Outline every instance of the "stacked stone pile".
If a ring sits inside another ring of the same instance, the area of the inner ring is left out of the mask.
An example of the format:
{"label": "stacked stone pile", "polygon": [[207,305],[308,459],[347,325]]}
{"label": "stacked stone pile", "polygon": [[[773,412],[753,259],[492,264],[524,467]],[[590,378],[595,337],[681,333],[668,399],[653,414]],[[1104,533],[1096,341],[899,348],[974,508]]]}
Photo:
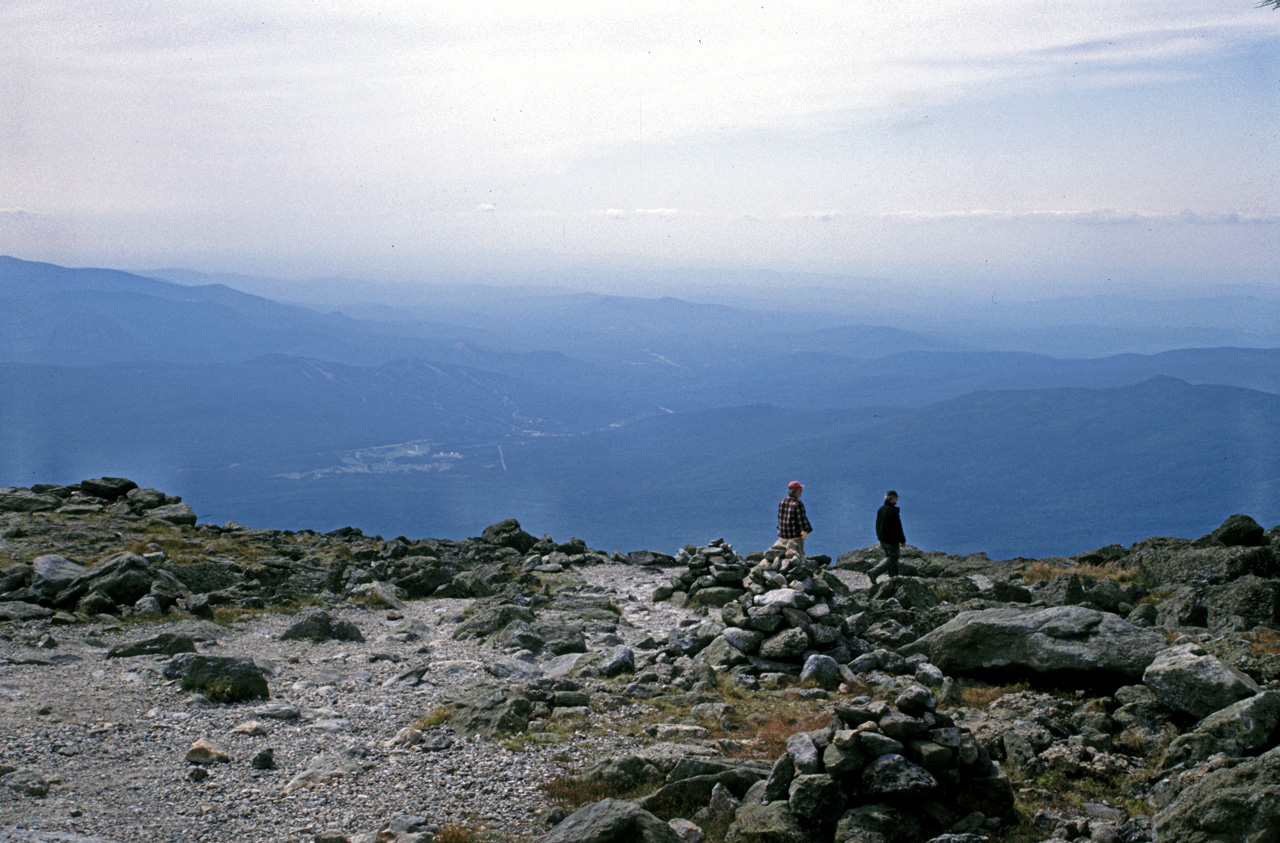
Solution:
{"label": "stacked stone pile", "polygon": [[[994,828],[1014,817],[1014,799],[1010,782],[971,734],[937,709],[934,694],[926,688],[913,685],[891,703],[859,696],[835,707],[836,719],[824,730],[794,734],[761,789],[759,803],[740,809],[726,840],[760,839],[758,825],[800,826],[816,841],[859,839],[854,835],[876,833],[887,839],[926,839],[945,832],[965,833]],[[916,829],[913,834],[903,835],[906,828]]]}
{"label": "stacked stone pile", "polygon": [[545,837],[542,842],[578,840],[678,840],[654,821],[666,819],[669,830],[699,827],[678,812],[700,804],[691,819],[704,823],[718,816],[728,819],[727,843],[762,841],[923,841],[942,835],[938,840],[978,841],[1015,817],[1012,785],[973,735],[937,709],[933,693],[913,684],[890,703],[859,696],[837,706],[830,726],[816,731],[792,734],[783,753],[768,771],[752,763],[725,759],[688,759],[661,774],[637,757],[618,759],[596,765],[588,775],[610,781],[622,776],[629,787],[660,777],[659,789],[634,801],[646,814],[627,813],[624,821],[635,826],[630,837],[616,835],[619,806],[610,800],[585,807]]}
{"label": "stacked stone pile", "polygon": [[668,584],[655,590],[654,601],[670,600],[678,605],[693,605],[722,606],[744,595],[743,580],[756,562],[763,558],[763,554],[752,554],[745,558],[739,556],[729,544],[722,539],[717,539],[703,547],[687,545],[679,550],[673,558],[673,564],[685,569],[672,575]]}
{"label": "stacked stone pile", "polygon": [[776,547],[741,558],[720,539],[703,548],[684,547],[676,559],[683,559],[688,569],[672,577],[670,584],[655,591],[655,600],[668,599],[689,604],[720,607],[720,626],[710,624],[714,636],[693,653],[717,671],[726,670],[745,684],[752,684],[753,678],[768,674],[799,675],[832,689],[841,682],[840,666],[873,648],[855,637],[849,615],[854,606],[847,587],[826,567],[827,558],[803,558]]}

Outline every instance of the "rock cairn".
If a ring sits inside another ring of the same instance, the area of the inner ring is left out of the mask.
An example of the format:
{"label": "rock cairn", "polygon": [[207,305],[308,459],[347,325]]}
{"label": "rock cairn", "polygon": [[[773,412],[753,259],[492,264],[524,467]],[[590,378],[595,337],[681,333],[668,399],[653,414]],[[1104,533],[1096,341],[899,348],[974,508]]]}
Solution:
{"label": "rock cairn", "polygon": [[[832,690],[842,681],[840,666],[873,649],[855,636],[847,615],[854,607],[847,587],[828,569],[826,557],[802,557],[775,547],[740,558],[722,539],[702,548],[683,548],[676,560],[684,560],[688,569],[673,576],[668,587],[656,590],[655,599],[673,599],[692,604],[719,606],[723,630],[699,655],[716,670],[728,670],[736,676],[797,675]],[[677,585],[688,588],[678,592]]]}
{"label": "rock cairn", "polygon": [[[836,706],[832,725],[819,731],[794,733],[761,789],[758,805],[740,808],[726,839],[759,839],[758,827],[800,826],[816,841],[862,839],[856,835],[881,834],[893,839],[925,839],[943,833],[969,833],[996,828],[1014,817],[1014,798],[1011,783],[972,734],[937,709],[935,696],[926,687],[912,686],[890,703],[859,696]],[[902,835],[905,828],[913,828],[913,834]]]}

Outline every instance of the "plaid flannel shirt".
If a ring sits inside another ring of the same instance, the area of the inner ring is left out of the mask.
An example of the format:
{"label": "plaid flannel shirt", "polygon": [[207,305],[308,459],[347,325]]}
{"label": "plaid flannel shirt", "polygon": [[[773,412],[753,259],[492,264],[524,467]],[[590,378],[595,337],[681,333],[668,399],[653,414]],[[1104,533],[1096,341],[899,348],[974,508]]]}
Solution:
{"label": "plaid flannel shirt", "polygon": [[801,538],[803,532],[811,532],[812,528],[807,518],[804,505],[798,498],[788,496],[780,502],[778,510],[778,538],[788,539]]}

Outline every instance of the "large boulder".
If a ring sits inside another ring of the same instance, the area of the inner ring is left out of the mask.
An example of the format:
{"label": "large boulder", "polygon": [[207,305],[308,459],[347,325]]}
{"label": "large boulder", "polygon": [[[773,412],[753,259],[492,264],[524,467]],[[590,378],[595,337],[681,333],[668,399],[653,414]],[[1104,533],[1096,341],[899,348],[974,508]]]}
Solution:
{"label": "large boulder", "polygon": [[109,500],[113,500],[123,497],[139,485],[135,482],[126,478],[112,477],[101,477],[83,480],[80,484],[80,490],[85,494]]}
{"label": "large boulder", "polygon": [[522,732],[527,728],[533,712],[533,705],[527,697],[507,687],[491,685],[482,685],[461,689],[445,697],[446,703],[454,709],[449,719],[450,726],[460,733],[492,739],[505,735]]}
{"label": "large boulder", "polygon": [[540,839],[539,843],[681,843],[680,838],[668,824],[631,802],[613,799],[605,799],[580,808]]}
{"label": "large boulder", "polygon": [[333,640],[359,642],[365,640],[358,628],[352,623],[343,619],[335,619],[322,609],[311,607],[302,611],[280,636],[281,640],[310,640],[318,642]]}
{"label": "large boulder", "polygon": [[1168,649],[1158,653],[1143,675],[1143,683],[1153,691],[1161,702],[1174,709],[1201,719],[1240,700],[1253,696],[1263,690],[1251,678],[1209,654],[1197,645],[1192,644]]}
{"label": "large boulder", "polygon": [[179,502],[156,507],[147,511],[147,517],[180,526],[194,526],[197,522],[197,516],[193,508],[185,502]]}
{"label": "large boulder", "polygon": [[1193,764],[1207,759],[1214,754],[1223,753],[1235,757],[1255,754],[1272,746],[1280,726],[1280,694],[1269,690],[1230,705],[1206,717],[1190,732],[1175,738],[1166,752],[1163,764],[1166,768],[1181,764]]}
{"label": "large boulder", "polygon": [[523,530],[516,519],[511,518],[485,528],[482,532],[481,539],[487,543],[503,547],[509,547],[523,553],[531,549],[537,542],[536,538]]}
{"label": "large boulder", "polygon": [[797,817],[792,812],[788,803],[783,800],[766,803],[750,803],[742,805],[737,811],[734,820],[725,835],[725,843],[812,843],[813,839]]}
{"label": "large boulder", "polygon": [[1048,678],[1075,679],[1095,686],[1136,680],[1168,642],[1162,635],[1133,626],[1115,615],[1079,606],[1067,606],[1034,610],[1002,608],[962,612],[947,623],[899,650],[904,655],[922,654],[946,674],[961,676],[1024,676],[1029,672]]}
{"label": "large boulder", "polygon": [[181,653],[169,661],[164,670],[165,679],[181,681],[181,690],[199,692],[215,702],[230,703],[269,697],[269,688],[263,672],[249,657],[215,657],[192,653]]}
{"label": "large boulder", "polygon": [[1228,768],[1213,770],[1182,792],[1174,802],[1156,814],[1154,821],[1155,843],[1241,843],[1245,841],[1271,841],[1276,839],[1276,829],[1280,827],[1280,747]]}
{"label": "large boulder", "polygon": [[1243,514],[1235,514],[1228,517],[1220,527],[1211,533],[1211,536],[1229,547],[1238,546],[1256,547],[1265,544],[1265,529],[1251,517]]}
{"label": "large boulder", "polygon": [[53,495],[39,494],[26,489],[7,488],[0,490],[0,512],[19,512],[23,513],[55,510],[62,505],[62,501]]}

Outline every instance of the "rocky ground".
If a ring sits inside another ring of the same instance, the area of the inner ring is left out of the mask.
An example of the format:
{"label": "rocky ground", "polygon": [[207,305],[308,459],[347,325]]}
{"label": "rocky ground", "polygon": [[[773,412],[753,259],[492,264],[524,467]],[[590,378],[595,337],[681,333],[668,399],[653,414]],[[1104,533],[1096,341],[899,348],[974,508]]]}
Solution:
{"label": "rocky ground", "polygon": [[884,843],[1062,840],[1099,842],[1264,840],[1280,819],[1280,534],[1235,515],[1211,536],[1107,547],[1068,559],[1002,561],[907,550],[908,575],[873,585],[863,573],[878,559],[873,548],[805,561],[764,550],[742,554],[720,540],[670,553],[606,554],[575,540],[536,539],[511,520],[462,541],[369,538],[350,528],[323,535],[198,524],[185,502],[118,478],[96,478],[75,486],[0,490],[0,841],[266,840],[339,841],[764,841]]}
{"label": "rocky ground", "polygon": [[[623,705],[591,712],[565,740],[508,749],[501,742],[460,735],[444,725],[419,745],[397,745],[393,739],[402,728],[438,709],[445,694],[495,679],[487,669],[498,657],[493,647],[452,637],[470,600],[448,598],[409,602],[394,611],[338,603],[328,611],[358,627],[365,641],[280,641],[294,615],[257,613],[225,626],[199,620],[77,623],[13,622],[0,632],[0,770],[36,771],[34,790],[0,787],[0,827],[57,831],[114,840],[263,841],[312,840],[323,830],[339,830],[352,835],[415,822],[497,831],[516,839],[536,838],[548,830],[543,816],[552,805],[538,785],[604,756],[637,748],[630,707]],[[191,636],[202,652],[248,656],[268,669],[272,698],[255,703],[213,704],[184,692],[162,674],[167,655],[110,658],[110,649],[162,633]],[[610,562],[581,570],[581,581],[622,607],[618,638],[634,642],[675,627],[693,612],[648,601],[662,573]],[[226,762],[189,764],[187,753],[201,739],[224,750]],[[395,681],[408,667],[428,665],[419,684]],[[354,748],[354,764],[315,762]],[[269,748],[274,768],[256,770],[252,761]],[[422,635],[395,641],[388,633],[409,626]],[[298,775],[311,767],[320,770],[315,782],[299,785]]]}

